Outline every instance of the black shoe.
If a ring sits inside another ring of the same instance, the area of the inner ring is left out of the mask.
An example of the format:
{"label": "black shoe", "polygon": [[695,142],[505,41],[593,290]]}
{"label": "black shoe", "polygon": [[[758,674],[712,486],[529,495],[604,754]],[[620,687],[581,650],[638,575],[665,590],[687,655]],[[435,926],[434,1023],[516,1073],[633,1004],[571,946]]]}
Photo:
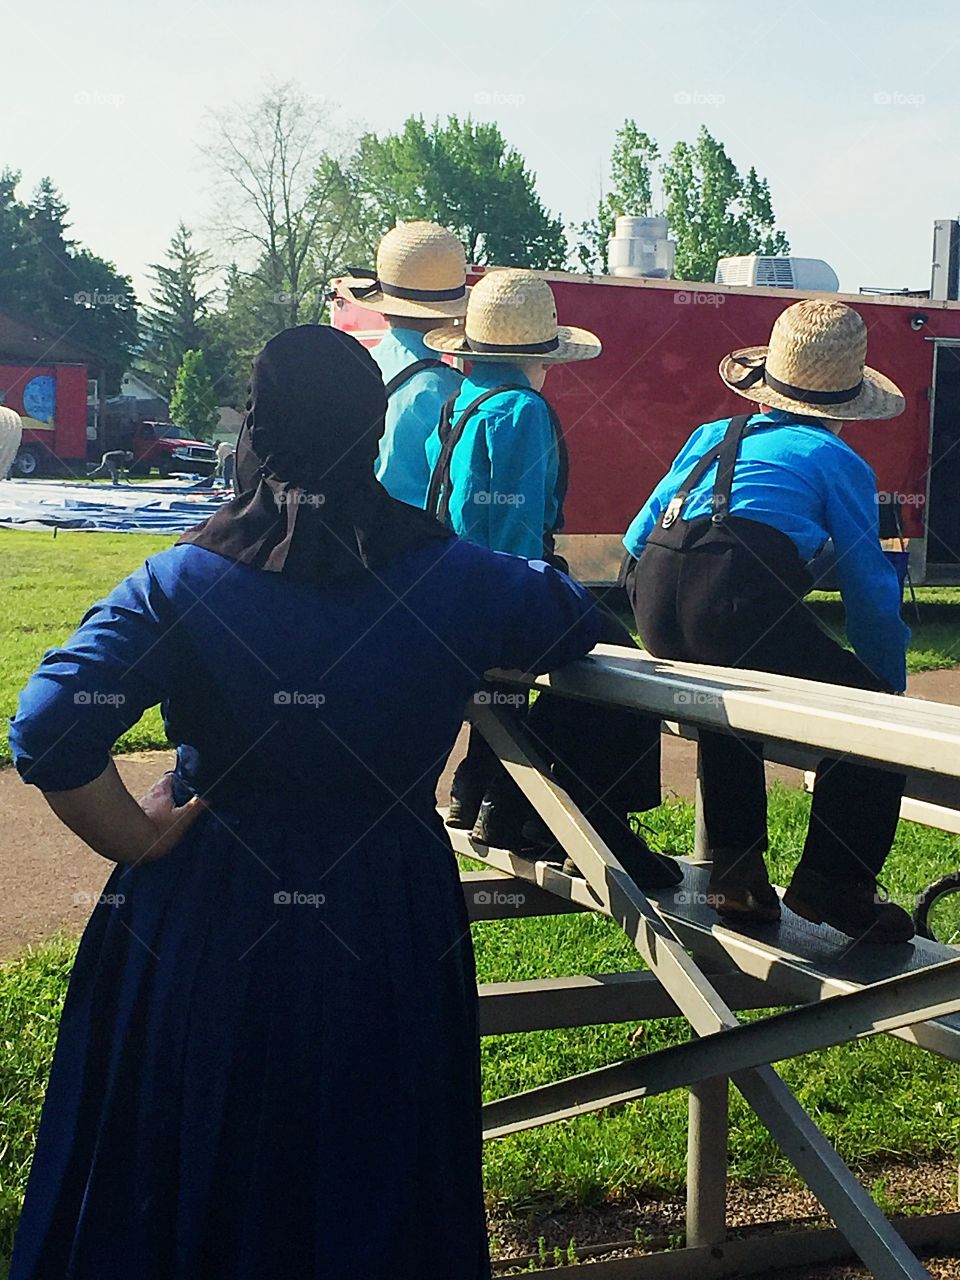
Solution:
{"label": "black shoe", "polygon": [[763,854],[759,852],[738,855],[727,851],[715,851],[712,870],[708,886],[708,902],[727,923],[769,923],[779,920],[781,913],[780,898],[770,883]]}
{"label": "black shoe", "polygon": [[523,793],[508,779],[506,783],[499,782],[491,785],[484,797],[471,833],[471,839],[479,843],[528,855],[527,842],[522,831],[531,814],[531,808]]}
{"label": "black shoe", "polygon": [[462,773],[459,768],[454,774],[450,789],[450,800],[445,825],[455,829],[471,830],[476,822],[487,785],[487,777],[476,778],[465,769]]}
{"label": "black shoe", "polygon": [[836,878],[803,868],[802,863],[796,870],[784,898],[785,905],[798,915],[816,924],[825,923],[850,937],[873,943],[895,944],[909,941],[915,934],[913,919],[907,911],[891,901],[885,889],[873,878],[853,880]]}
{"label": "black shoe", "polygon": [[[684,875],[682,866],[673,859],[651,849],[642,836],[634,832],[625,821],[611,819],[595,825],[598,833],[625,870],[641,889],[657,889],[674,887],[682,883]],[[578,876],[582,875],[571,858],[567,858],[562,867],[566,874]]]}
{"label": "black shoe", "polygon": [[461,797],[451,794],[447,814],[445,818],[445,825],[451,828],[469,830],[473,828],[479,814],[480,802],[474,802],[472,798]]}

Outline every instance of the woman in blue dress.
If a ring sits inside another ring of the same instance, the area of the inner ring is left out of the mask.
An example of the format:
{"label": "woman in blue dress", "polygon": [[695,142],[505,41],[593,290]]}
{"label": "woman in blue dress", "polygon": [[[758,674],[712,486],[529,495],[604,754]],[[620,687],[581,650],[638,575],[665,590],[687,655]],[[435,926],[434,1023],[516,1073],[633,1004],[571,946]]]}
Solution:
{"label": "woman in blue dress", "polygon": [[[452,537],[426,514],[391,500],[372,475],[387,402],[370,354],[346,334],[308,325],[277,335],[258,357],[237,459],[238,497],[177,545],[152,558],[91,609],[70,641],[48,653],[21,696],[11,735],[18,769],[72,829],[115,865],[80,945],[64,1010],[10,1280],[301,1280],[478,1280],[489,1275],[480,1162],[480,1089],[475,974],[462,889],[433,794],[468,701],[490,667],[550,670],[590,651],[599,625],[586,592],[545,564],[493,553]],[[177,768],[137,803],[123,787],[109,754],[117,737],[157,702],[177,751]]]}

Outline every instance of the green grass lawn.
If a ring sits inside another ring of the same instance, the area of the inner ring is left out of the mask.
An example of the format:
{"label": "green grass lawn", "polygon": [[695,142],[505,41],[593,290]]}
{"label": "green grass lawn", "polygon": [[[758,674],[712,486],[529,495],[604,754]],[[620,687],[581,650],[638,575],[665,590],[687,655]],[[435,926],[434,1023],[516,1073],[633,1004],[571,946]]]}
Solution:
{"label": "green grass lawn", "polygon": [[[538,1204],[584,1205],[633,1192],[680,1189],[684,1181],[686,1094],[682,1089],[605,1115],[594,1115],[532,1131],[486,1146],[485,1183],[492,1208],[519,1211]],[[875,1157],[956,1152],[960,1143],[960,1068],[897,1040],[883,1037],[804,1056],[782,1066],[782,1073],[846,1159],[853,1163]],[[25,1180],[74,944],[61,938],[0,968],[0,1258],[8,1253]],[[615,924],[590,914],[473,926],[481,982],[618,971],[639,967],[637,955]],[[494,1098],[688,1038],[684,1024],[673,1019],[646,1022],[639,1045],[630,1043],[640,1028],[637,1023],[489,1038],[483,1044],[484,1093]],[[893,894],[903,902],[943,869],[960,864],[960,840],[904,822],[885,874]],[[730,1172],[749,1181],[790,1170],[752,1112],[733,1094]],[[803,793],[775,788],[771,797],[772,872],[783,884],[800,853],[809,802]],[[659,845],[683,852],[693,847],[691,806],[672,802],[651,817]]]}
{"label": "green grass lawn", "polygon": [[[912,637],[907,656],[907,666],[910,673],[951,667],[960,664],[960,588],[929,587],[917,589],[917,611],[908,597],[904,611],[904,617],[911,629]],[[842,638],[844,626],[844,611],[838,595],[834,593],[812,593],[809,598],[823,624]]]}

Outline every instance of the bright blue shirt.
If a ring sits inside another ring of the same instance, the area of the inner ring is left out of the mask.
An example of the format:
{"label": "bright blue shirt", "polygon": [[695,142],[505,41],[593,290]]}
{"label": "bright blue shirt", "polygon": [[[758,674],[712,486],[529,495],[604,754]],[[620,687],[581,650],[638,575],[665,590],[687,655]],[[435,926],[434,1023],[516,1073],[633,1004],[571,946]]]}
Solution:
{"label": "bright blue shirt", "polygon": [[[901,593],[896,573],[880,547],[876,477],[866,461],[827,428],[799,422],[789,413],[773,411],[751,418],[751,430],[742,440],[732,486],[730,513],[775,527],[791,539],[804,561],[810,561],[829,538],[833,541],[849,640],[858,656],[897,691],[906,688],[905,652],[911,633],[901,618]],[[700,458],[723,439],[729,418],[697,427],[630,526],[623,540],[628,551],[638,558],[663,511]],[[681,516],[691,520],[710,513],[715,464],[692,492]]]}
{"label": "bright blue shirt", "polygon": [[[508,391],[490,398],[469,418],[451,461],[450,523],[457,534],[488,549],[536,560],[543,555],[544,531],[555,526],[558,514],[557,494],[559,459],[551,419],[543,399],[534,392]],[[454,408],[454,423],[461,412],[486,391],[506,384],[530,385],[521,367],[502,361],[477,361],[460,388]],[[439,431],[434,431],[427,442],[427,456],[432,471],[440,454]]]}
{"label": "bright blue shirt", "polygon": [[[425,505],[430,476],[425,447],[429,435],[437,426],[443,405],[459,388],[461,376],[451,365],[442,368],[421,370],[400,386],[390,398],[376,466],[376,477],[395,499],[423,509]],[[389,329],[371,353],[380,367],[385,384],[412,364],[422,359],[438,359],[438,354],[426,347],[421,332],[403,328]]]}

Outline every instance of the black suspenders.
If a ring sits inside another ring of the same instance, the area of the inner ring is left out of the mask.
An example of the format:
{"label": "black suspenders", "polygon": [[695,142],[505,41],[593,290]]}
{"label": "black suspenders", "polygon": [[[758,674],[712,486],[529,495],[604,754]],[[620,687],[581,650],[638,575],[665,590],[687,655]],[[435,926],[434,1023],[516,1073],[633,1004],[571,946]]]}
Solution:
{"label": "black suspenders", "polygon": [[699,459],[666,507],[660,520],[661,529],[669,529],[679,517],[690,495],[714,464],[718,463],[711,502],[713,523],[720,524],[726,520],[729,511],[734,471],[742,438],[745,434],[752,415],[740,415],[731,419],[722,441],[713,447]]}
{"label": "black suspenders", "polygon": [[563,507],[568,486],[569,466],[568,452],[559,419],[551,404],[526,384],[504,384],[485,392],[470,403],[454,422],[453,418],[456,396],[451,397],[445,404],[442,411],[439,426],[441,449],[431,477],[425,510],[434,514],[444,523],[449,522],[449,506],[451,493],[450,474],[453,452],[463,435],[467,421],[488,399],[507,391],[523,391],[540,399],[547,409],[558,455],[558,473],[556,490],[557,514],[553,527],[544,531],[545,539],[550,538],[562,527]]}
{"label": "black suspenders", "polygon": [[436,368],[449,368],[457,373],[461,372],[438,358],[422,358],[412,363],[398,373],[385,384],[386,394],[388,399],[407,381],[421,371]]}

